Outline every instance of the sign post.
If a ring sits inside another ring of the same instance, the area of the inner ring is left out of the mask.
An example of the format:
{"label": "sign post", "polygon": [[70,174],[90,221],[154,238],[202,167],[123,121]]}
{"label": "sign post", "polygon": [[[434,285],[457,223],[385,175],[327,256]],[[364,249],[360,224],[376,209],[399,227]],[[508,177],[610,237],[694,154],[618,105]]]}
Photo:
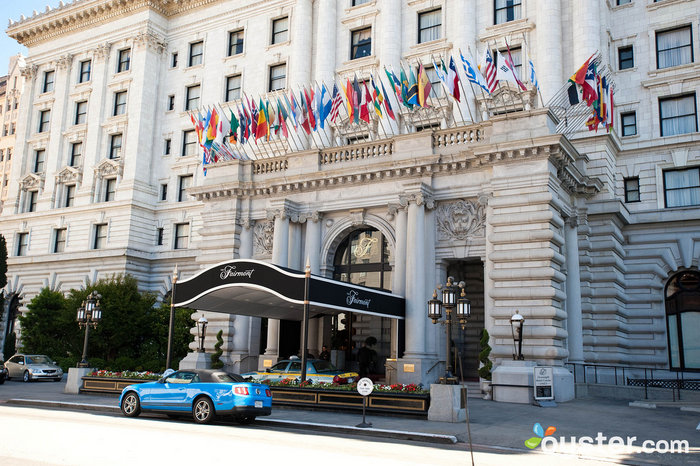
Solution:
{"label": "sign post", "polygon": [[541,406],[557,406],[554,402],[553,381],[553,367],[549,366],[537,366],[533,368],[534,396],[535,402]]}
{"label": "sign post", "polygon": [[366,405],[367,396],[368,396],[372,393],[374,385],[370,378],[364,377],[358,381],[357,386],[357,390],[359,394],[363,396],[363,418],[362,422],[355,427],[362,428],[367,428],[372,427],[372,423],[367,423],[365,419]]}

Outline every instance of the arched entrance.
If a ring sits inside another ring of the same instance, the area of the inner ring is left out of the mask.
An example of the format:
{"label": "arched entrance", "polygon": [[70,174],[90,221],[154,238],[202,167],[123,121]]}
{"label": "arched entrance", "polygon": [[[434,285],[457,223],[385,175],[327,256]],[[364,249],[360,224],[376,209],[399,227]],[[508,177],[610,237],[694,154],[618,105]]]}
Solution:
{"label": "arched entrance", "polygon": [[667,284],[665,296],[666,316],[669,356],[669,363],[671,370],[679,370],[700,371],[700,273],[696,271],[685,271],[672,277]]}

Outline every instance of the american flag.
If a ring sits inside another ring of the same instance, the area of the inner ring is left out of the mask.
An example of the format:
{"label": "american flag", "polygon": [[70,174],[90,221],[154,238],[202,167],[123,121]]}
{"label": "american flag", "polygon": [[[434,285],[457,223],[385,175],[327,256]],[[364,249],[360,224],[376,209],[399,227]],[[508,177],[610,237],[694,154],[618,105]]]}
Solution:
{"label": "american flag", "polygon": [[493,57],[489,49],[486,47],[483,60],[479,67],[480,70],[484,77],[485,78],[489,93],[493,93],[495,91],[498,81],[496,78],[497,71],[494,62]]}
{"label": "american flag", "polygon": [[337,84],[334,83],[332,98],[332,104],[330,116],[331,118],[331,122],[335,122],[339,115],[339,110],[343,102],[341,95],[337,87]]}

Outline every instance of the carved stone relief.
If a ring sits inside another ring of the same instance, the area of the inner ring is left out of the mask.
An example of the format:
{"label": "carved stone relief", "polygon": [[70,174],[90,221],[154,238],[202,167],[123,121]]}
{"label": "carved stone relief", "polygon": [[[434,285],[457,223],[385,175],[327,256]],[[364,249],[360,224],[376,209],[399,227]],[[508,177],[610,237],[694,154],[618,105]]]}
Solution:
{"label": "carved stone relief", "polygon": [[266,256],[271,255],[272,251],[274,231],[274,221],[260,221],[255,224],[253,231],[254,237],[254,252],[255,256]]}
{"label": "carved stone relief", "polygon": [[458,241],[464,241],[471,237],[477,236],[482,237],[485,235],[485,223],[486,217],[485,206],[475,201],[470,201],[461,200],[453,202],[440,203],[436,211],[436,217],[439,240]]}

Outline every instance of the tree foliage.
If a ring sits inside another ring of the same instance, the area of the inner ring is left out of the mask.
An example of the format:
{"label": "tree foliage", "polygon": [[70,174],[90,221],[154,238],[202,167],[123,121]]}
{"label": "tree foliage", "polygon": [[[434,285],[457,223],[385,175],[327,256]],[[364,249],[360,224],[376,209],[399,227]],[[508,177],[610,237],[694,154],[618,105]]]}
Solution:
{"label": "tree foliage", "polygon": [[7,284],[7,257],[8,257],[6,241],[3,235],[0,235],[0,289],[4,288]]}
{"label": "tree foliage", "polygon": [[221,349],[223,342],[222,333],[223,335],[223,330],[219,330],[216,336],[217,342],[214,347],[215,347],[215,352],[210,356],[211,360],[211,367],[214,369],[220,369],[224,367],[224,363],[220,359],[223,353]]}
{"label": "tree foliage", "polygon": [[484,327],[480,340],[480,346],[479,361],[481,362],[482,366],[478,369],[478,373],[481,378],[489,381],[492,379],[492,375],[491,371],[493,364],[489,357],[492,349],[489,344],[489,335],[488,331]]}

